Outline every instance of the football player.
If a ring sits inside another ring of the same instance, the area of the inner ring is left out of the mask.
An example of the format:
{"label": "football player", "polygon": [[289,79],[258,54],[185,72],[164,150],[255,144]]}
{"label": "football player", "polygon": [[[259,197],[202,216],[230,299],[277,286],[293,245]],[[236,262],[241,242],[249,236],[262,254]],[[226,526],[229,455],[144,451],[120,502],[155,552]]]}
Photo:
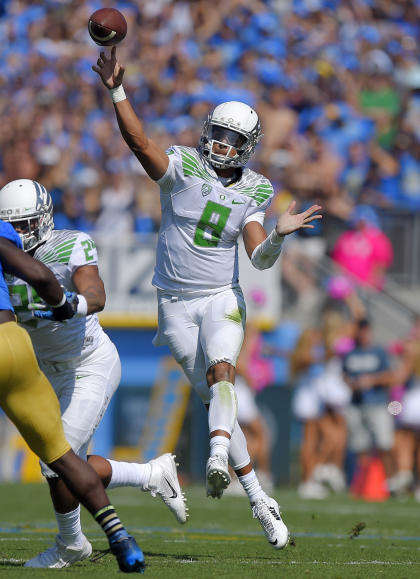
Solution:
{"label": "football player", "polygon": [[53,318],[57,324],[74,317],[74,310],[56,279],[49,269],[23,252],[20,238],[10,225],[0,220],[0,406],[16,426],[29,446],[67,486],[92,514],[107,534],[111,549],[116,556],[121,570],[125,572],[144,571],[144,557],[133,537],[129,536],[121,523],[104,490],[103,484],[94,470],[74,453],[64,434],[57,397],[38,365],[28,333],[17,325],[4,277],[6,273],[18,276],[26,281],[52,309]]}
{"label": "football player", "polygon": [[153,281],[158,293],[158,328],[155,345],[167,344],[208,408],[210,455],[206,465],[207,495],[220,498],[230,482],[228,458],[250,500],[253,516],[258,519],[269,542],[276,548],[282,548],[288,543],[288,530],[281,518],[278,504],[262,490],[250,461],[245,438],[236,420],[235,365],[243,340],[245,320],[245,304],[238,280],[238,237],[242,233],[245,247],[253,265],[258,269],[270,268],[279,256],[284,236],[302,228],[312,228],[311,222],[322,217],[314,214],[321,208],[316,204],[300,214],[293,214],[294,202],[280,218],[272,232],[268,236],[263,226],[264,216],[273,196],[273,187],[267,179],[245,167],[262,135],[258,114],[243,102],[227,102],[217,106],[204,123],[198,148],[174,146],[165,151],[149,138],[125,94],[122,82],[125,68],[118,62],[114,46],[108,55],[103,50],[93,68],[110,92],[122,136],[147,173],[160,187],[162,218],[158,239],[157,259]]}
{"label": "football player", "polygon": [[[36,291],[19,277],[5,276],[19,324],[29,332],[41,368],[54,388],[60,403],[64,432],[74,451],[86,460],[88,446],[120,381],[121,373],[120,360],[116,348],[100,325],[96,313],[104,308],[105,290],[98,269],[98,258],[95,243],[87,234],[72,230],[54,230],[52,199],[44,186],[33,180],[19,179],[9,183],[0,190],[0,216],[11,224],[20,237],[25,251],[50,268],[66,292],[76,314],[64,324],[53,320],[53,312],[45,307]],[[88,460],[108,487],[135,486],[159,496],[182,524],[188,519],[185,498],[179,485],[174,457],[167,453],[145,464],[127,463],[107,460],[99,456],[89,456]],[[90,557],[93,548],[82,532],[80,521],[80,506],[62,481],[45,463],[41,463],[42,474],[47,478],[55,511],[59,532],[53,546],[27,562],[28,567],[60,568]]]}

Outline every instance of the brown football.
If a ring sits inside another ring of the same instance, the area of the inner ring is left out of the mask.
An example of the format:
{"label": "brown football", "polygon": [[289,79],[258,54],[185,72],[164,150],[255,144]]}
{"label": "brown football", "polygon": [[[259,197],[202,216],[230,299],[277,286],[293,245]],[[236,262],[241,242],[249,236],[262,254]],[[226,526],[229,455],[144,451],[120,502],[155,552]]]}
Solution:
{"label": "brown football", "polygon": [[127,23],[122,13],[116,9],[112,8],[103,8],[94,12],[90,17],[88,23],[88,30],[91,37],[96,44],[103,46],[112,46],[118,44],[125,38],[127,31]]}

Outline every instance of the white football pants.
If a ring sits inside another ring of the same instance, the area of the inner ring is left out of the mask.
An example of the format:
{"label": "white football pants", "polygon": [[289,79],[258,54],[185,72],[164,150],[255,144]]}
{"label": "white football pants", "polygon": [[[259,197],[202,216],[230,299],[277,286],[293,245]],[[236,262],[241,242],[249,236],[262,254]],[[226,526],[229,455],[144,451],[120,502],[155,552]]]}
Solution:
{"label": "white football pants", "polygon": [[240,288],[226,290],[210,295],[195,297],[187,294],[174,296],[158,290],[158,332],[153,341],[154,345],[168,345],[174,358],[182,367],[187,377],[205,404],[209,404],[210,399],[206,376],[208,368],[219,362],[225,361],[235,366],[243,341],[246,316],[246,308],[244,298]]}
{"label": "white football pants", "polygon": [[[40,362],[40,367],[51,383],[59,399],[65,436],[76,454],[86,460],[88,447],[91,440],[106,410],[110,400],[117,388],[121,378],[121,366],[119,357],[116,347],[104,332],[100,343],[96,349],[72,367],[72,362],[66,362],[54,364]],[[43,476],[52,477],[58,476],[41,461],[41,469]]]}

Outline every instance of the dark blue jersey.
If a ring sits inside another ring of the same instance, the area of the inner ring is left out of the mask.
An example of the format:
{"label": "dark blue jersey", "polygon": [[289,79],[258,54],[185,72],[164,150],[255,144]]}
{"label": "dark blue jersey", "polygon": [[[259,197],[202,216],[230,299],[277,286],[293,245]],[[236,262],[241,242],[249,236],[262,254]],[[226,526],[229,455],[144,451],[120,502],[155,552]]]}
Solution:
{"label": "dark blue jersey", "polygon": [[[13,307],[10,300],[9,293],[6,283],[4,279],[4,274],[2,264],[0,258],[0,310],[9,310],[13,311]],[[0,220],[0,237],[10,240],[13,243],[19,248],[22,249],[22,244],[21,240],[19,236],[14,229],[9,223]]]}
{"label": "dark blue jersey", "polygon": [[[351,377],[357,378],[359,376],[366,374],[373,374],[382,372],[389,369],[389,360],[388,355],[382,347],[378,346],[370,346],[365,348],[357,347],[345,355],[343,361],[343,369],[344,373]],[[353,403],[360,404],[384,404],[388,399],[388,390],[385,386],[379,385],[375,385],[367,390],[358,390],[353,393]]]}

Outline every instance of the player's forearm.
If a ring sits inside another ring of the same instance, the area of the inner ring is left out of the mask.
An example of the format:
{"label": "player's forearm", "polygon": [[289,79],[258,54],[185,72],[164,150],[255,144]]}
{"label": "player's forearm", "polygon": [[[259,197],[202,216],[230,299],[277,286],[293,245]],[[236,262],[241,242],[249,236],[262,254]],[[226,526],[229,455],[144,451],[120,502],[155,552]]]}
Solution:
{"label": "player's forearm", "polygon": [[153,180],[157,181],[166,173],[169,162],[169,158],[165,151],[155,144],[146,134],[143,128],[143,124],[136,114],[129,101],[125,99],[114,103],[117,120],[122,136],[129,147],[137,157],[146,172]]}
{"label": "player's forearm", "polygon": [[136,114],[127,98],[114,104],[114,106],[118,124],[122,135],[128,146],[135,152],[144,153],[147,149],[149,140],[144,131],[143,124]]}
{"label": "player's forearm", "polygon": [[281,249],[284,237],[277,234],[277,233],[274,229],[267,237],[267,238],[256,247],[252,253],[251,258],[251,262],[256,269],[263,270],[272,267],[277,260],[281,252]]}
{"label": "player's forearm", "polygon": [[106,296],[103,282],[99,275],[97,266],[82,266],[76,270],[72,277],[73,282],[78,295],[78,304],[77,313],[81,315],[90,315],[102,311],[104,308],[106,300]]}
{"label": "player's forearm", "polygon": [[51,274],[55,281],[53,282],[52,278],[46,276],[44,279],[37,279],[36,281],[28,279],[25,280],[34,288],[37,293],[48,305],[52,306],[56,306],[63,303],[64,298],[64,294],[63,290],[60,285],[55,283],[57,281],[52,274]]}
{"label": "player's forearm", "polygon": [[62,302],[64,294],[62,288],[53,274],[45,265],[31,257],[7,240],[1,238],[0,243],[0,256],[4,271],[22,279],[31,285],[42,299],[49,305],[54,306]]}
{"label": "player's forearm", "polygon": [[87,306],[87,315],[93,314],[102,311],[104,308],[106,299],[105,298],[105,292],[97,287],[92,286],[87,288],[79,294],[79,300],[81,295],[85,298]]}
{"label": "player's forearm", "polygon": [[35,262],[34,266],[23,271],[19,276],[32,286],[40,297],[48,304],[52,306],[55,306],[63,301],[63,297],[64,293],[62,288],[53,274],[46,266],[40,262],[33,260]]}

